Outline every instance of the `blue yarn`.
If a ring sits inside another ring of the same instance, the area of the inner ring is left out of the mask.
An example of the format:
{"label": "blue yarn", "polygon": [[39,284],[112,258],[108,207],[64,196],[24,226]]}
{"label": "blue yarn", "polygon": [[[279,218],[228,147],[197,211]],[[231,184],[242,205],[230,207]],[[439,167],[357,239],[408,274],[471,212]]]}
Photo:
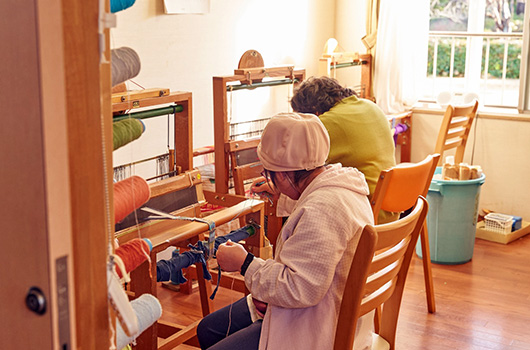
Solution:
{"label": "blue yarn", "polygon": [[[181,284],[187,281],[183,274],[182,269],[196,263],[202,263],[203,272],[205,280],[211,280],[212,276],[206,267],[206,262],[205,258],[209,253],[207,242],[199,241],[194,245],[188,245],[192,250],[181,253],[176,248],[172,253],[172,258],[168,260],[161,260],[157,262],[157,282],[170,281],[174,284]],[[215,237],[215,248],[214,253],[220,245],[231,239],[234,243],[247,238],[254,233],[255,228],[252,226],[247,226],[235,230],[224,236]],[[220,285],[221,271],[219,266],[217,284],[210,298],[213,300]]]}
{"label": "blue yarn", "polygon": [[151,240],[147,238],[143,238],[144,241],[146,241],[149,247],[149,251],[151,251],[153,247]]}
{"label": "blue yarn", "polygon": [[145,132],[146,128],[145,123],[140,119],[138,119],[142,125],[142,133]]}
{"label": "blue yarn", "polygon": [[[233,242],[238,242],[247,238],[252,235],[248,232],[253,230],[252,226],[247,226],[234,230],[227,234],[223,236],[219,236],[215,238],[215,242],[214,253],[216,253],[219,246],[220,245],[227,242],[229,239]],[[205,256],[208,256],[209,253],[208,248],[206,245],[207,243],[202,241],[198,241],[195,245],[189,245],[189,247],[197,251],[203,251]]]}
{"label": "blue yarn", "polygon": [[196,263],[203,263],[203,271],[205,279],[211,280],[211,275],[206,267],[206,262],[202,251],[187,251],[180,254],[177,248],[172,254],[172,258],[168,260],[161,260],[157,262],[157,282],[170,281],[174,284],[179,284],[184,283],[187,281],[182,272],[182,269]]}
{"label": "blue yarn", "polygon": [[110,0],[110,2],[111,12],[114,13],[121,11],[130,7],[135,3],[135,0]]}
{"label": "blue yarn", "polygon": [[[203,272],[205,280],[211,280],[212,277],[206,266],[205,256],[209,255],[209,249],[206,242],[199,241],[194,245],[188,245],[192,250],[181,253],[176,248],[172,253],[172,258],[168,260],[161,260],[157,262],[157,282],[166,281],[170,281],[174,284],[181,284],[187,281],[183,274],[182,269],[196,263],[202,263]],[[246,226],[232,231],[224,236],[215,237],[215,245],[214,254],[219,246],[229,240],[236,242],[247,238],[254,233],[255,229],[253,226]],[[220,285],[221,273],[220,267],[218,267],[218,277],[217,284],[210,298],[213,300]]]}

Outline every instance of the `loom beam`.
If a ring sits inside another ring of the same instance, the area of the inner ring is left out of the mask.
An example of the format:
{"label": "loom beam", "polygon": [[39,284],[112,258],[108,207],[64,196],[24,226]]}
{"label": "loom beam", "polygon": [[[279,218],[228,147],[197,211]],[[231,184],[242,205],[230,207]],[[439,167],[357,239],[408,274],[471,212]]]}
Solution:
{"label": "loom beam", "polygon": [[178,113],[183,111],[183,107],[177,104],[168,107],[158,108],[145,111],[128,113],[113,117],[113,122],[119,121],[125,119],[133,118],[138,119],[146,119],[165,115]]}

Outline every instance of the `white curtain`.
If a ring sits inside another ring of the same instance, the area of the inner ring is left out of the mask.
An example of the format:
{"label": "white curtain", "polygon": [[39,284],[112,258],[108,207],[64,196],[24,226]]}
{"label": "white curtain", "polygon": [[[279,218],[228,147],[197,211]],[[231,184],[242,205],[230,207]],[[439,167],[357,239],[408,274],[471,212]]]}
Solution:
{"label": "white curtain", "polygon": [[374,92],[377,103],[386,114],[402,112],[408,109],[417,101],[420,96],[427,69],[427,54],[429,19],[429,0],[380,0],[380,4],[378,24],[375,66]]}

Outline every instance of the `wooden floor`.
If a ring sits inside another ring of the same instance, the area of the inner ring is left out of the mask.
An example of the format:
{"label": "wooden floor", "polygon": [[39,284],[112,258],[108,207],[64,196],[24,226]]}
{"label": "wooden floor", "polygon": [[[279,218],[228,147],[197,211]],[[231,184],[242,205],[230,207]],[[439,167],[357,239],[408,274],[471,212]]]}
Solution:
{"label": "wooden floor", "polygon": [[[405,289],[397,334],[397,349],[406,350],[446,350],[451,349],[466,350],[501,349],[530,350],[530,235],[506,245],[476,239],[472,262],[460,265],[443,265],[433,264],[433,271],[437,312],[433,314],[427,314],[421,260],[414,256]],[[158,295],[164,307],[163,319],[182,324],[187,324],[200,317],[197,294],[185,295],[160,288]],[[243,294],[220,288],[213,305],[218,308],[238,299]],[[189,349],[185,345],[176,349]]]}

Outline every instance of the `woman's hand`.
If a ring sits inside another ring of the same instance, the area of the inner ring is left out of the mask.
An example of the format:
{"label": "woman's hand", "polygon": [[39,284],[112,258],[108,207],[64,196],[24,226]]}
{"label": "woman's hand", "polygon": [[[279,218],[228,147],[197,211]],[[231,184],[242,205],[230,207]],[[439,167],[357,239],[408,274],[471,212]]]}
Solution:
{"label": "woman's hand", "polygon": [[255,194],[264,193],[268,193],[272,195],[276,192],[274,186],[271,181],[266,181],[268,180],[264,177],[259,177],[254,180],[252,184],[250,189],[251,193],[257,193]]}
{"label": "woman's hand", "polygon": [[261,199],[265,199],[269,201],[271,205],[275,202],[277,202],[280,194],[269,179],[269,182],[265,177],[261,177],[254,180],[251,186],[250,190],[251,194],[258,194]]}
{"label": "woman's hand", "polygon": [[216,255],[217,257],[217,261],[222,270],[229,272],[240,271],[240,269],[247,256],[247,252],[244,247],[240,244],[228,240],[226,243],[221,244],[218,248]]}
{"label": "woman's hand", "polygon": [[252,297],[252,301],[256,309],[258,315],[263,318],[265,313],[267,309],[268,304]]}

